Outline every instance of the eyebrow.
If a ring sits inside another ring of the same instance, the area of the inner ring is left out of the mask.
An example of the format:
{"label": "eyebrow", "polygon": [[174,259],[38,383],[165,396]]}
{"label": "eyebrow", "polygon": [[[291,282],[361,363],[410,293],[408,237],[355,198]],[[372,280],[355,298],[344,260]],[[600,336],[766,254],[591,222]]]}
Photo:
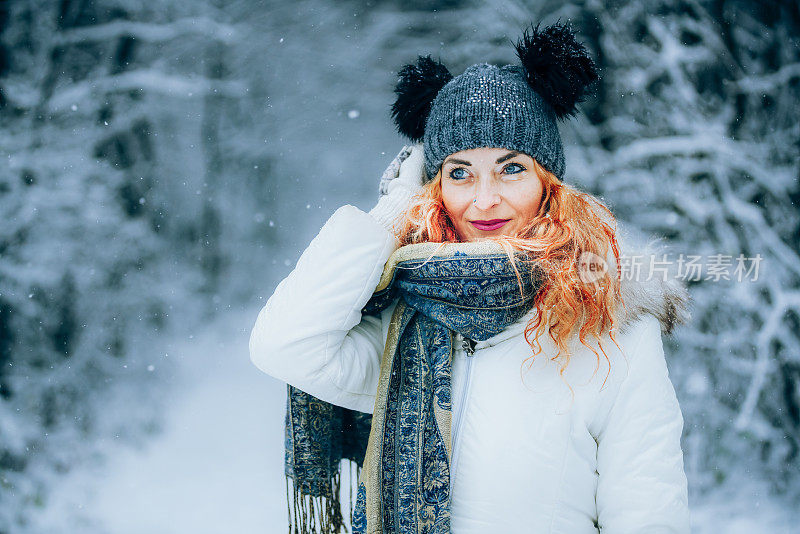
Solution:
{"label": "eyebrow", "polygon": [[[516,151],[512,151],[496,160],[497,164],[501,163],[516,156],[522,154]],[[454,158],[448,158],[444,163],[455,163],[464,165],[471,166],[471,163],[467,161]]]}

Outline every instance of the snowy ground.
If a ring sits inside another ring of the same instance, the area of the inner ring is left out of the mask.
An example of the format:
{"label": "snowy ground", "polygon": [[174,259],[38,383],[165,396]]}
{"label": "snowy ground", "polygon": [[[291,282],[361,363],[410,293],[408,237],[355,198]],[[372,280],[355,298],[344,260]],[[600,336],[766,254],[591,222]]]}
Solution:
{"label": "snowy ground", "polygon": [[[287,532],[286,488],[283,473],[283,422],[285,402],[285,385],[258,371],[249,360],[247,340],[258,310],[251,309],[225,315],[199,335],[164,342],[163,347],[179,361],[174,390],[169,394],[164,419],[165,430],[141,450],[115,445],[109,447],[113,462],[75,472],[63,480],[38,524],[36,532],[82,534],[267,534]],[[702,503],[692,503],[693,533],[770,533],[797,532],[798,513],[785,504],[769,499],[756,487],[740,487],[736,494],[720,494]],[[343,470],[343,506],[348,509],[347,470]]]}
{"label": "snowy ground", "polygon": [[282,472],[284,384],[258,371],[249,360],[247,340],[258,310],[248,310],[223,317],[201,334],[164,344],[164,349],[180,363],[164,416],[164,431],[141,450],[118,446],[109,451],[115,459],[104,468],[100,466],[73,474],[64,481],[48,511],[48,522],[54,532],[61,531],[56,527],[65,517],[83,516],[81,532],[102,534],[233,533],[286,533],[285,479]]}

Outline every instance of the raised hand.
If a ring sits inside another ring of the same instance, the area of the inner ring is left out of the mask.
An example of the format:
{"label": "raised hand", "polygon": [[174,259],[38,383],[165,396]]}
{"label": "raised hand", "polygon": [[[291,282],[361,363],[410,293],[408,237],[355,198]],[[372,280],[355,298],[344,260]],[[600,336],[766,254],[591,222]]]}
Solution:
{"label": "raised hand", "polygon": [[422,189],[424,170],[424,155],[422,142],[417,144],[405,146],[398,154],[383,173],[379,186],[380,196],[378,203],[369,213],[389,230],[396,234],[399,232],[400,218],[406,210],[413,196]]}

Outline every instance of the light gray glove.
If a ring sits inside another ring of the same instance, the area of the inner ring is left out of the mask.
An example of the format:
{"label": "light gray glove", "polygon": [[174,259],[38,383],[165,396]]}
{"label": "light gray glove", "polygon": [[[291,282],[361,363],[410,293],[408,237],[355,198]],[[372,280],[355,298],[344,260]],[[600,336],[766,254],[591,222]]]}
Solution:
{"label": "light gray glove", "polygon": [[388,230],[396,234],[400,231],[401,218],[408,207],[412,197],[422,189],[422,182],[424,174],[424,158],[423,143],[405,146],[398,154],[383,173],[379,187],[380,197],[376,206],[368,212]]}

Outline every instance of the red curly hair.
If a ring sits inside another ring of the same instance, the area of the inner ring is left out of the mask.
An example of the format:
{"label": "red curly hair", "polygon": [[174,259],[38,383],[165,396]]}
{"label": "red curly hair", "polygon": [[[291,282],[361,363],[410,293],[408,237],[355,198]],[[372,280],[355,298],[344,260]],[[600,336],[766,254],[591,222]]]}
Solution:
{"label": "red curly hair", "polygon": [[[596,280],[580,276],[579,265],[582,254],[590,252],[604,259],[613,251],[615,265],[619,265],[619,253],[616,235],[616,221],[610,210],[599,199],[562,182],[532,158],[536,174],[544,186],[538,212],[529,223],[514,236],[503,236],[488,238],[501,244],[515,269],[522,290],[521,280],[516,265],[515,251],[531,252],[546,274],[545,281],[534,302],[537,312],[525,327],[524,336],[534,353],[524,361],[531,360],[542,351],[539,338],[546,330],[558,349],[553,361],[563,356],[559,373],[562,377],[571,357],[567,343],[577,328],[580,341],[596,354],[599,369],[599,355],[586,341],[588,335],[596,339],[607,362],[608,357],[602,347],[601,337],[606,331],[619,349],[613,330],[615,324],[613,311],[622,304],[619,268],[614,277],[606,273]],[[398,238],[401,246],[423,242],[452,243],[461,241],[444,205],[442,191],[442,168],[412,200],[401,220]]]}

